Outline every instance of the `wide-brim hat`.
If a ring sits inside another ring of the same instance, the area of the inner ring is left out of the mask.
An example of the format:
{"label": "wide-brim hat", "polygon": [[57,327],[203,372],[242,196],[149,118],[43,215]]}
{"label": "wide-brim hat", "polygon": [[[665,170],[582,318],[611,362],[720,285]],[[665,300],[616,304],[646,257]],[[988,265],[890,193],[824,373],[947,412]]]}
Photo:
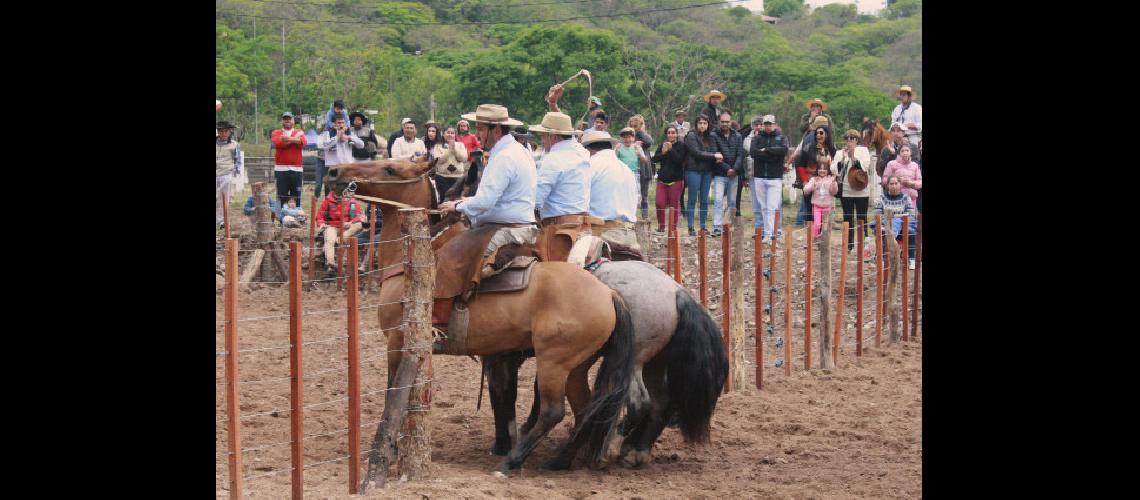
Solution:
{"label": "wide-brim hat", "polygon": [[368,123],[368,118],[362,112],[358,111],[355,111],[349,114],[349,122],[350,122],[357,116],[361,117],[363,123]]}
{"label": "wide-brim hat", "polygon": [[508,109],[503,106],[495,104],[482,104],[477,107],[476,112],[460,115],[463,119],[492,124],[505,124],[509,126],[521,126],[525,124],[518,120],[509,117]]}
{"label": "wide-brim hat", "polygon": [[815,98],[805,102],[805,107],[810,109],[813,104],[817,104],[821,106],[821,111],[825,111],[828,109],[828,105],[823,101],[819,98]]}
{"label": "wide-brim hat", "polygon": [[611,136],[607,131],[599,131],[595,129],[592,129],[583,134],[581,140],[581,145],[586,146],[594,143],[606,141],[613,145],[617,144],[620,140]]}
{"label": "wide-brim hat", "polygon": [[727,99],[726,95],[718,90],[712,90],[704,96],[704,101],[707,103],[712,96],[717,96],[721,98],[722,102]]}
{"label": "wide-brim hat", "polygon": [[574,129],[571,117],[561,112],[547,112],[544,116],[541,124],[528,126],[530,131],[542,133],[549,133],[561,135],[572,135],[577,136],[582,134],[582,131]]}
{"label": "wide-brim hat", "polygon": [[906,92],[913,96],[914,93],[912,88],[908,85],[903,85],[899,87],[900,88],[896,91],[896,95],[903,92]]}
{"label": "wide-brim hat", "polygon": [[848,170],[846,180],[853,190],[860,191],[866,188],[869,183],[868,173],[862,169],[852,168]]}
{"label": "wide-brim hat", "polygon": [[235,126],[227,121],[222,120],[224,121],[221,121],[217,122],[216,129],[232,129],[236,128]]}

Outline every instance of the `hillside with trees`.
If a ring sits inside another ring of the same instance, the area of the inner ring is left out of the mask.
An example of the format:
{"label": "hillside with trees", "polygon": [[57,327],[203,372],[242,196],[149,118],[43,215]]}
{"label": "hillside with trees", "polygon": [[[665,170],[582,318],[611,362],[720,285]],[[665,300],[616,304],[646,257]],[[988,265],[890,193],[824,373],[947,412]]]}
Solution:
{"label": "hillside with trees", "polygon": [[[858,128],[864,115],[886,119],[896,103],[892,93],[901,81],[912,86],[922,101],[922,33],[921,0],[894,0],[880,16],[858,15],[854,5],[828,5],[807,13],[802,0],[767,0],[768,15],[781,14],[775,26],[736,3],[707,0],[457,0],[429,0],[417,2],[381,2],[374,0],[220,0],[216,2],[216,96],[225,104],[218,116],[241,127],[242,140],[251,143],[256,132],[264,143],[284,110],[316,116],[329,109],[332,99],[344,99],[350,109],[376,109],[376,129],[385,133],[395,130],[404,115],[427,121],[434,97],[436,121],[452,123],[481,103],[501,103],[529,124],[542,120],[545,90],[585,67],[592,73],[594,89],[616,126],[638,112],[646,117],[650,132],[660,138],[663,124],[694,95],[699,99],[689,109],[691,119],[704,93],[715,87],[729,96],[724,104],[742,124],[755,114],[771,113],[798,139],[795,121],[805,110],[802,102],[818,96],[828,102],[839,129]],[[588,90],[584,77],[570,84],[561,103],[576,120],[583,114]]]}

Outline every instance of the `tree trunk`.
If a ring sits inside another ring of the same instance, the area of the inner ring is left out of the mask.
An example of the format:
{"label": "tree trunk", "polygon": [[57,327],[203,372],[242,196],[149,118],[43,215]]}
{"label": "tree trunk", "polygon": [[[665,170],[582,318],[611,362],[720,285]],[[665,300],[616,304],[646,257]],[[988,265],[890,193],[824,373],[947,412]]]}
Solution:
{"label": "tree trunk", "polygon": [[744,233],[743,217],[737,216],[732,217],[733,227],[732,231],[733,235],[731,260],[732,286],[732,302],[730,311],[725,311],[726,314],[731,313],[731,334],[734,345],[733,352],[734,360],[732,364],[735,370],[732,374],[734,387],[742,388],[748,386],[747,372],[744,368],[745,358],[744,293],[747,274],[744,264]]}
{"label": "tree trunk", "polygon": [[258,272],[260,270],[262,262],[265,256],[265,249],[255,249],[248,263],[246,268],[242,273],[240,279],[240,285],[243,289],[247,289],[249,284]]}
{"label": "tree trunk", "polygon": [[416,377],[417,357],[406,353],[393,379],[393,388],[389,388],[386,394],[383,414],[375,435],[369,455],[367,471],[360,487],[360,494],[364,494],[371,483],[375,482],[377,488],[382,488],[386,480],[388,467],[399,455],[397,443],[401,431],[404,427],[411,386]]}
{"label": "tree trunk", "polygon": [[820,298],[819,345],[820,369],[833,369],[831,353],[832,336],[831,331],[831,312],[832,262],[830,252],[830,244],[832,236],[832,220],[823,220],[821,224],[820,254],[819,265],[820,284],[819,288]]}
{"label": "tree trunk", "polygon": [[410,351],[405,355],[415,355],[417,359],[417,374],[408,396],[408,415],[405,437],[400,440],[400,452],[399,471],[410,479],[422,479],[428,477],[431,460],[431,443],[428,416],[431,400],[431,353],[432,335],[431,328],[432,290],[435,277],[434,255],[431,248],[426,209],[401,209],[401,233],[407,237],[403,242],[407,261],[403,310],[404,348]]}
{"label": "tree trunk", "polygon": [[888,277],[888,284],[886,290],[886,300],[888,311],[889,340],[892,344],[899,340],[900,333],[899,329],[900,315],[899,304],[895,299],[899,282],[900,250],[893,228],[893,215],[892,211],[886,211],[883,221],[883,226],[886,236],[886,253],[889,263],[887,267]]}

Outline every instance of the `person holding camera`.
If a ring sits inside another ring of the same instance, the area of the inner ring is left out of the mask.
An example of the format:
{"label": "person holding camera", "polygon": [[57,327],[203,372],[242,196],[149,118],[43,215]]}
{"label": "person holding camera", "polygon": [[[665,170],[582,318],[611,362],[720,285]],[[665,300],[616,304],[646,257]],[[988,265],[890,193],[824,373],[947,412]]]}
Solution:
{"label": "person holding camera", "polygon": [[435,145],[432,154],[434,161],[433,169],[438,196],[438,200],[444,200],[444,196],[456,182],[466,175],[466,168],[468,164],[468,152],[463,142],[457,140],[455,128],[448,126],[443,133],[443,141]]}
{"label": "person holding camera", "polygon": [[[364,148],[364,141],[350,132],[348,128],[344,117],[339,115],[334,118],[332,129],[327,129],[318,136],[317,145],[318,149],[326,152],[325,159],[326,172],[337,165],[353,163],[353,148]],[[315,179],[318,187],[325,185],[323,177]]]}

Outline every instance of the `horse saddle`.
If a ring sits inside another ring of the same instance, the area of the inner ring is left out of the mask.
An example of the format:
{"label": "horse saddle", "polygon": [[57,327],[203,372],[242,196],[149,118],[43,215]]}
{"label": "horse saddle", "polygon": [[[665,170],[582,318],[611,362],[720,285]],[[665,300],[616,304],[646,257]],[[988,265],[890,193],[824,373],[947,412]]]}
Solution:
{"label": "horse saddle", "polygon": [[[463,300],[455,301],[456,297],[434,299],[432,314],[432,326],[445,335],[436,339],[433,344],[433,354],[466,354],[465,343],[469,321],[469,307]],[[476,288],[476,294],[517,292],[528,288],[532,270],[538,259],[532,255],[514,257],[500,272],[482,280]]]}

